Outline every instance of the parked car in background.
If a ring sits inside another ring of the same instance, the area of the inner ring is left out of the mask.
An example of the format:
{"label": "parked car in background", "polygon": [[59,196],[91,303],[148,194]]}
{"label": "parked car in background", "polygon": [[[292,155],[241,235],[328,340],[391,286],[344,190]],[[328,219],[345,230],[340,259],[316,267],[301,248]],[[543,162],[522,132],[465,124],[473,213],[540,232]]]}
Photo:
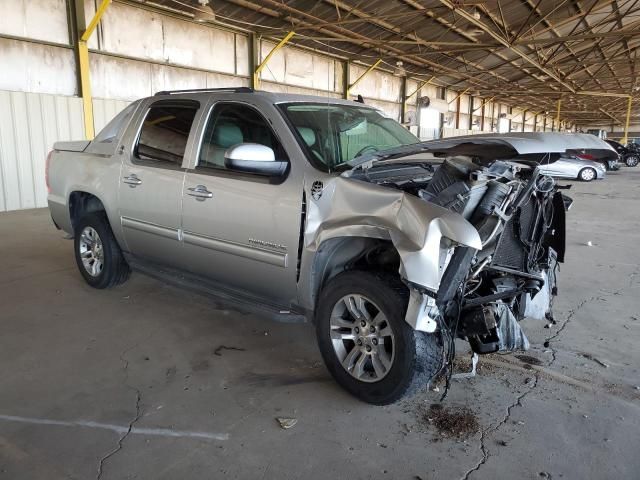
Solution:
{"label": "parked car in background", "polygon": [[633,147],[625,146],[618,142],[613,140],[606,140],[607,143],[614,148],[619,155],[621,161],[625,164],[630,167],[636,167],[640,161],[640,151]]}
{"label": "parked car in background", "polygon": [[544,174],[559,178],[576,179],[587,182],[604,179],[606,174],[606,167],[601,163],[589,160],[585,160],[576,156],[551,154],[546,161],[541,162],[539,169]]}

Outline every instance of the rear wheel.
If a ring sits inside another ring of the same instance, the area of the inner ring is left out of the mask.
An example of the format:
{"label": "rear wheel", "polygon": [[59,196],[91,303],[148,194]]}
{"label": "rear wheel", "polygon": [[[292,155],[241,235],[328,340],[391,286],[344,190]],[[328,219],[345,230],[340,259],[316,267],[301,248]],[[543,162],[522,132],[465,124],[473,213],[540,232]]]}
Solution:
{"label": "rear wheel", "polygon": [[413,330],[404,319],[408,297],[406,288],[399,280],[386,278],[368,272],[350,271],[336,276],[322,291],[319,298],[316,319],[316,330],[319,347],[328,369],[336,381],[345,389],[363,401],[379,405],[392,403],[426,385],[438,372],[442,365],[443,351],[439,335]]}
{"label": "rear wheel", "polygon": [[81,218],[76,225],[74,239],[74,247],[76,262],[83,277],[90,286],[100,289],[109,288],[122,283],[127,280],[130,274],[130,270],[114,237],[106,217],[103,213],[92,213]]}
{"label": "rear wheel", "polygon": [[582,181],[589,182],[595,179],[597,176],[595,169],[589,167],[581,169],[578,176],[578,178]]}
{"label": "rear wheel", "polygon": [[638,155],[633,154],[631,155],[626,156],[625,161],[626,165],[629,167],[636,167],[640,161]]}

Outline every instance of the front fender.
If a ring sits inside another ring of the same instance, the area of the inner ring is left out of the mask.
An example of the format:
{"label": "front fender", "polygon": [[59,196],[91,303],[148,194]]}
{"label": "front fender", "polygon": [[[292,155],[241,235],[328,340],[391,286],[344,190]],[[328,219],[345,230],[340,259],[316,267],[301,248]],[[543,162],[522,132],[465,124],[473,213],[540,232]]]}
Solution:
{"label": "front fender", "polygon": [[478,231],[461,216],[444,208],[427,202],[402,191],[340,176],[327,182],[320,198],[309,202],[307,221],[304,234],[305,250],[313,252],[325,241],[335,237],[354,236],[389,239],[398,252],[401,260],[400,273],[406,280],[434,291],[438,289],[440,277],[440,244],[443,236],[458,244],[468,246],[477,250],[481,249],[481,241]]}

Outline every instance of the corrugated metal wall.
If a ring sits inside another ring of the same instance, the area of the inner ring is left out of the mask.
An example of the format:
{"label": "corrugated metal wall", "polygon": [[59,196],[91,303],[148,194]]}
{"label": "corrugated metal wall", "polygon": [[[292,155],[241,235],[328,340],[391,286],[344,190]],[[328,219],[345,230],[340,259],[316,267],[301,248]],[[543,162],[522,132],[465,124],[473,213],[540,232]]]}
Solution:
{"label": "corrugated metal wall", "polygon": [[44,176],[46,155],[56,141],[84,138],[82,101],[77,97],[32,93],[0,91],[0,211],[42,207],[47,205],[46,198],[47,194]]}
{"label": "corrugated metal wall", "polygon": [[102,128],[131,102],[127,101],[110,99],[100,99],[97,98],[93,99],[94,121],[95,130],[96,134],[102,130]]}
{"label": "corrugated metal wall", "polygon": [[[0,0],[0,106],[0,211],[45,206],[44,163],[46,154],[56,140],[83,139],[81,100],[74,96],[79,95],[75,56],[67,15],[69,0]],[[153,94],[158,90],[249,85],[249,39],[247,33],[198,24],[121,2],[112,2],[89,43],[91,83],[94,102],[95,130],[99,131],[112,117],[132,100]],[[272,91],[310,94],[332,97],[342,97],[345,63],[337,58],[288,45],[274,54],[261,75],[261,88]],[[362,94],[367,103],[383,110],[391,117],[398,119],[402,116],[401,90],[404,80],[388,72],[375,69],[351,90],[352,96]],[[470,125],[474,133],[479,130],[480,111],[469,117],[470,96],[461,96],[460,130],[454,129],[456,101],[449,105],[450,112],[445,115],[445,134],[466,133]],[[417,134],[417,102],[420,95],[439,98],[440,91],[433,84],[420,87],[416,79],[406,78],[406,93],[414,92],[407,104],[405,120]],[[350,82],[354,82],[368,67],[351,63],[349,67]],[[265,57],[275,44],[261,38],[258,50],[260,59]],[[490,130],[497,117],[492,109],[485,109],[485,130]],[[87,21],[94,16],[97,0],[84,0]],[[455,98],[458,92],[448,91],[447,99]],[[437,136],[435,131],[427,136]]]}

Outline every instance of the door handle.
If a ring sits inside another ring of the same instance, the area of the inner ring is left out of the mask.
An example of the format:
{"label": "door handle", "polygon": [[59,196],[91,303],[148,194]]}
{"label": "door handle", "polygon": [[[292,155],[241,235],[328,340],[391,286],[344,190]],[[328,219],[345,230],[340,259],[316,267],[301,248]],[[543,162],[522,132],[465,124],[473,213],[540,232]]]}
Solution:
{"label": "door handle", "polygon": [[213,194],[208,190],[206,186],[202,185],[198,185],[195,187],[189,187],[187,193],[188,195],[196,197],[196,200],[203,201],[208,198],[212,198]]}
{"label": "door handle", "polygon": [[123,178],[123,183],[127,183],[128,184],[132,187],[134,187],[141,184],[142,180],[138,178],[136,174],[132,174]]}

